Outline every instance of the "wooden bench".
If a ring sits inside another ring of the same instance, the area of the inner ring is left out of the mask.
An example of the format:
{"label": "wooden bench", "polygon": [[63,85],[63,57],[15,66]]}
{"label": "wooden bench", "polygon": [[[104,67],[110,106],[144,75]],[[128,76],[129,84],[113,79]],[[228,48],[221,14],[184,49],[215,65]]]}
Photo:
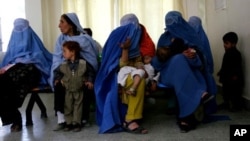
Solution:
{"label": "wooden bench", "polygon": [[31,94],[28,104],[26,108],[26,126],[28,126],[33,125],[32,116],[32,110],[34,106],[34,105],[36,102],[38,106],[41,111],[41,118],[47,118],[46,106],[44,104],[41,99],[39,95],[39,93],[52,93],[51,87],[47,85],[45,86],[41,86],[33,88],[30,93],[31,93]]}

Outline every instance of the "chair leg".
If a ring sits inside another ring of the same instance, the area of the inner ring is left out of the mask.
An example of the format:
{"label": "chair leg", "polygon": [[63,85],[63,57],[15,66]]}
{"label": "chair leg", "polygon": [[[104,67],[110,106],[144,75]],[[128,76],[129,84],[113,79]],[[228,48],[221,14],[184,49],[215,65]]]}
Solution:
{"label": "chair leg", "polygon": [[34,98],[33,94],[31,94],[30,99],[27,106],[26,111],[26,124],[29,123],[27,124],[33,123],[32,120],[32,111],[35,101],[35,96]]}
{"label": "chair leg", "polygon": [[46,108],[39,95],[37,94],[39,93],[33,92],[32,93],[33,97],[34,95],[35,101],[40,109],[42,113],[46,112]]}

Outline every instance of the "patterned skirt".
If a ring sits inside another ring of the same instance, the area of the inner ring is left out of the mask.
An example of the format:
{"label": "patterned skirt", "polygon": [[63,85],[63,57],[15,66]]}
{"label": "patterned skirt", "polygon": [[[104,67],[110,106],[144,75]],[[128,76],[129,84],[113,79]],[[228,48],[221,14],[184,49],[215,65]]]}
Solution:
{"label": "patterned skirt", "polygon": [[[17,63],[12,67],[5,72],[4,74],[0,75],[0,92],[1,90],[0,99],[0,117],[7,113],[11,113],[11,111],[14,111],[21,107],[26,96],[31,90],[33,87],[38,86],[41,76],[41,74],[39,70],[32,64],[27,64]],[[8,117],[8,115],[4,115],[4,117]]]}

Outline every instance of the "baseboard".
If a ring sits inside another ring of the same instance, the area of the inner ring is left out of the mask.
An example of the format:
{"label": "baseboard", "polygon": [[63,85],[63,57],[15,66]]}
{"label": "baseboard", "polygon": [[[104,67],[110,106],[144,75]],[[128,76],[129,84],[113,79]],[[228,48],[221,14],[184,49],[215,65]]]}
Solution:
{"label": "baseboard", "polygon": [[[250,111],[250,100],[246,98],[243,96],[242,99],[243,99],[244,107],[245,109]],[[222,87],[218,85],[217,86],[218,95],[221,95],[222,93]]]}
{"label": "baseboard", "polygon": [[250,112],[250,100],[247,99],[243,97],[244,101],[244,105],[247,111],[248,109]]}

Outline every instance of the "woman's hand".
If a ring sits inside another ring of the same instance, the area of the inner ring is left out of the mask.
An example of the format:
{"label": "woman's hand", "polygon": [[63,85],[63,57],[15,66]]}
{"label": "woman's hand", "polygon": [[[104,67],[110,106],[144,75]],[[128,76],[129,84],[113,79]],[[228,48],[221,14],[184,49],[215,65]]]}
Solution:
{"label": "woman's hand", "polygon": [[0,75],[5,73],[5,69],[0,69]]}
{"label": "woman's hand", "polygon": [[191,59],[195,57],[196,55],[196,50],[192,48],[189,48],[184,51],[183,50],[183,54],[188,58]]}

